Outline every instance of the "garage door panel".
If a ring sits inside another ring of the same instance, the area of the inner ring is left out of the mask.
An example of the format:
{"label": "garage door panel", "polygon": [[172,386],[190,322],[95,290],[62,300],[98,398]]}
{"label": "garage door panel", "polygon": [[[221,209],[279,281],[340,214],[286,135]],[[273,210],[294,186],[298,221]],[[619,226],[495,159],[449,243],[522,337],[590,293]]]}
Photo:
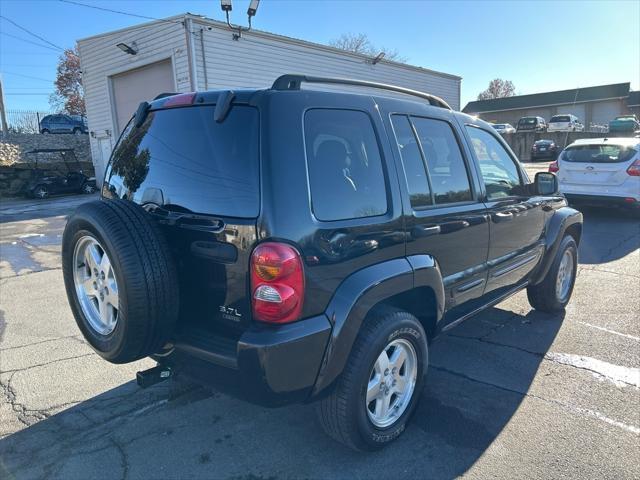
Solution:
{"label": "garage door panel", "polygon": [[130,117],[136,110],[140,102],[149,100],[161,93],[175,91],[175,84],[173,70],[170,60],[166,60],[122,73],[111,77],[118,134],[125,127]]}
{"label": "garage door panel", "polygon": [[610,101],[594,103],[592,109],[592,122],[601,125],[606,125],[617,116],[621,115],[620,110],[620,102],[616,100]]}

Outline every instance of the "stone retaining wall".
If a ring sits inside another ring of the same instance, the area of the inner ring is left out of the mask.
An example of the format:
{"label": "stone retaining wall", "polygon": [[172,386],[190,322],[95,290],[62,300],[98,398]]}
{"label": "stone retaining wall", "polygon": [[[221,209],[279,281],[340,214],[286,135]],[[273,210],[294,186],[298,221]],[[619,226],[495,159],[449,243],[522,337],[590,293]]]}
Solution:
{"label": "stone retaining wall", "polygon": [[[35,165],[35,155],[27,153],[36,149],[72,148],[84,173],[89,176],[94,176],[94,168],[91,160],[90,147],[88,135],[56,134],[43,135],[39,134],[6,134],[0,138],[0,197],[21,195],[26,185],[34,174],[33,169]],[[38,154],[38,167],[44,176],[55,172],[66,173],[67,169],[59,154]]]}

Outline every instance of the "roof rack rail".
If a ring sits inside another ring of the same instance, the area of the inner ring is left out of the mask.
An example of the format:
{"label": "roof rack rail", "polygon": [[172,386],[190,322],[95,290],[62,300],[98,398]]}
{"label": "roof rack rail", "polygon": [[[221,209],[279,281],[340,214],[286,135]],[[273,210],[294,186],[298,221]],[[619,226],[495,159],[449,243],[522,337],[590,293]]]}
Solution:
{"label": "roof rack rail", "polygon": [[448,103],[439,97],[426,93],[398,86],[355,79],[340,78],[320,77],[296,74],[286,74],[277,78],[272,85],[272,90],[299,90],[302,83],[313,83],[338,84],[360,86],[375,88],[392,91],[418,97],[429,101],[430,104],[439,107],[452,110]]}

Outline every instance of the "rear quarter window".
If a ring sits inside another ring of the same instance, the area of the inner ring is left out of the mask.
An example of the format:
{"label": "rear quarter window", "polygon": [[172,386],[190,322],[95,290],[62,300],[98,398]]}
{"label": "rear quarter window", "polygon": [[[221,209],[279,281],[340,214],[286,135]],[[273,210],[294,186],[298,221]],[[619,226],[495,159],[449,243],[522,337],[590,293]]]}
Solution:
{"label": "rear quarter window", "polygon": [[334,221],[382,215],[387,212],[387,197],[386,182],[379,147],[371,119],[365,112],[352,110],[328,109],[313,109],[306,112],[304,119],[306,151],[312,210],[317,219],[323,221]]}
{"label": "rear quarter window", "polygon": [[143,204],[148,202],[161,203],[176,210],[241,218],[254,218],[258,216],[260,199],[259,186],[259,116],[256,108],[235,105],[223,123],[214,122],[214,106],[207,105],[151,111],[142,125],[138,128],[128,125],[113,153],[108,188],[112,194]]}

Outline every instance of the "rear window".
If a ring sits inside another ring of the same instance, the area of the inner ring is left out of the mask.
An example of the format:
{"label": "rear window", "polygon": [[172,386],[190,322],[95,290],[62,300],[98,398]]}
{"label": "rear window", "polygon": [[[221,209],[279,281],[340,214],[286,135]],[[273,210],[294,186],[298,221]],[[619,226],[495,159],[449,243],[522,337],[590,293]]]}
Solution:
{"label": "rear window", "polygon": [[562,153],[561,160],[568,162],[583,163],[611,163],[624,162],[630,160],[637,151],[633,148],[628,146],[616,145],[577,145],[567,147]]}
{"label": "rear window", "polygon": [[494,123],[493,128],[499,129],[506,128],[506,125],[504,124],[495,124]]}
{"label": "rear window", "polygon": [[522,125],[535,125],[537,122],[537,118],[533,117],[524,117],[519,120],[519,124]]}
{"label": "rear window", "polygon": [[113,153],[109,183],[110,190],[119,196],[143,204],[151,201],[178,209],[192,212],[244,218],[253,218],[259,215],[259,118],[257,109],[246,106],[234,106],[223,123],[214,122],[214,106],[196,106],[190,107],[151,111],[142,125],[135,129],[130,121]]}
{"label": "rear window", "polygon": [[551,118],[550,122],[570,122],[570,117],[565,115],[558,115],[560,116],[555,116]]}

